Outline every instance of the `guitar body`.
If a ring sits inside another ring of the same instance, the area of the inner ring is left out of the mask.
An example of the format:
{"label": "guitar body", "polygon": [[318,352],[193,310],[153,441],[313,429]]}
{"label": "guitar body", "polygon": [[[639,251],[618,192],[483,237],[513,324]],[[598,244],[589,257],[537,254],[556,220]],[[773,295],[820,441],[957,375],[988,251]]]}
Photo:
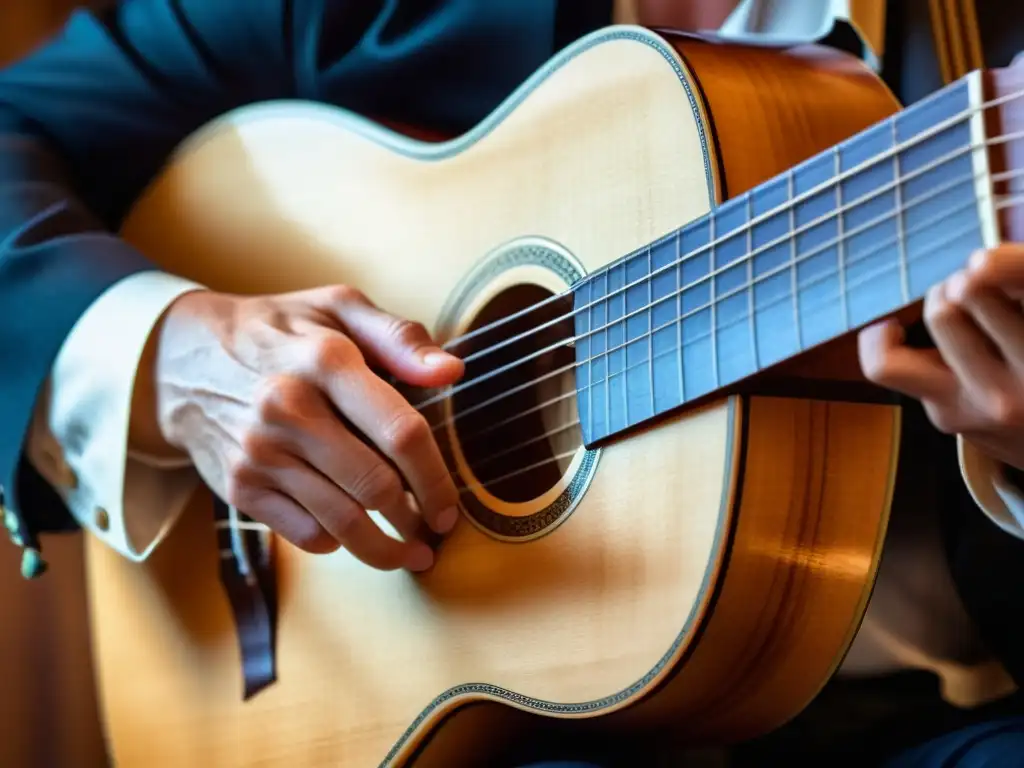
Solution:
{"label": "guitar body", "polygon": [[[887,404],[729,394],[590,451],[578,447],[544,488],[512,498],[480,492],[426,576],[372,571],[344,552],[312,557],[278,541],[278,682],[243,702],[237,632],[217,574],[220,561],[208,496],[199,495],[149,561],[136,566],[93,541],[87,553],[94,647],[102,710],[117,766],[455,766],[485,764],[494,751],[556,731],[577,729],[580,740],[621,729],[663,729],[693,742],[739,739],[769,730],[801,711],[835,671],[855,634],[868,599],[886,526],[897,456],[899,411]],[[423,323],[443,337],[463,332],[504,297],[562,291],[575,280],[893,112],[898,105],[875,77],[851,59],[819,50],[785,53],[720,46],[612,27],[564,51],[470,134],[444,144],[415,143],[329,107],[294,102],[257,106],[224,117],[189,140],[129,216],[123,234],[168,270],[230,292],[277,292],[331,283],[356,285],[382,307]],[[473,463],[462,445],[458,461]]]}

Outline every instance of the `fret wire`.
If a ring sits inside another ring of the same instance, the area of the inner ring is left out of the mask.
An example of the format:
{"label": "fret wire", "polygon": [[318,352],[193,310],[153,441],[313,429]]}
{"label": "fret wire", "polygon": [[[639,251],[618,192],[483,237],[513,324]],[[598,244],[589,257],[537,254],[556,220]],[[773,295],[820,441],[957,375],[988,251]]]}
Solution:
{"label": "fret wire", "polygon": [[[930,227],[935,226],[942,222],[945,217],[975,205],[975,200],[970,200],[936,216],[922,221],[909,233],[914,234],[925,231]],[[804,289],[823,283],[836,274],[835,270],[812,277],[798,287]],[[880,245],[866,251],[860,258],[855,260],[854,264],[866,262],[871,256],[881,252],[881,248],[892,243],[894,238],[889,238]],[[862,285],[867,285],[872,278],[885,274],[897,267],[893,266],[885,269],[875,270],[854,284],[855,286]],[[706,307],[698,307],[685,314],[687,318],[702,310]],[[726,296],[736,295],[747,286],[743,286],[726,294]],[[974,231],[971,227],[958,231],[958,235],[968,234]],[[727,324],[727,328],[738,322],[745,322],[745,317]],[[924,256],[933,255],[934,251],[924,254]],[[1024,205],[1024,196],[1018,204]],[[768,306],[773,306],[778,302],[768,303]],[[814,306],[825,306],[824,302]],[[690,341],[699,341],[702,337]],[[970,226],[977,227],[977,223]]]}
{"label": "fret wire", "polygon": [[[532,329],[490,346],[485,350],[473,353],[464,358],[465,363],[475,359],[544,328],[549,327],[558,321],[586,308],[582,307],[562,317],[547,321]],[[965,149],[971,149],[971,145],[950,152],[904,175],[902,183],[943,165],[961,156]],[[855,199],[850,205],[860,205],[893,188],[894,184],[890,182],[869,193]],[[836,213],[832,211],[802,224],[797,228],[800,232],[809,230],[835,217]],[[1024,137],[1024,130],[992,139],[987,140],[984,145],[1000,143]],[[793,236],[791,233],[759,246],[757,252],[763,252]],[[708,250],[710,246],[704,245],[682,258],[685,262]],[[717,269],[690,284],[694,285],[711,280]],[[606,275],[610,268],[605,268],[595,274],[592,279],[596,280],[599,275]],[[657,274],[675,265],[668,264],[656,270]],[[621,293],[624,289],[633,286],[629,284],[615,290],[614,294]],[[465,387],[465,383],[455,386],[458,391]],[[792,212],[795,206],[787,204],[786,208]],[[423,404],[428,405],[438,401],[436,398]],[[807,191],[798,195],[802,199],[807,196]],[[766,214],[757,217],[760,222]],[[441,400],[450,395],[441,395]],[[885,152],[887,157],[892,156]]]}
{"label": "fret wire", "polygon": [[[896,215],[897,241],[901,288],[901,297],[904,302],[909,301],[910,292],[909,284],[907,246],[905,238],[904,227],[903,202],[901,174],[901,169],[898,152],[893,153],[894,188]],[[890,120],[893,145],[898,147],[897,120]]]}
{"label": "fret wire", "polygon": [[[813,277],[803,284],[798,286],[798,290],[809,288],[824,282],[830,278],[836,276],[836,270],[832,270]],[[924,231],[924,230],[941,222],[945,216],[948,216],[950,212],[948,211],[939,216],[928,219],[920,223],[912,232]],[[854,263],[859,263],[868,259],[879,252],[879,248],[877,247],[865,252],[860,259],[855,260]],[[684,315],[684,318],[693,316],[705,309],[711,308],[709,304],[691,310]],[[958,212],[967,207],[975,205],[973,200],[953,208],[953,212]],[[878,270],[868,275],[869,278],[882,274],[886,274],[889,269],[895,269],[895,266],[882,270]],[[724,295],[728,296],[737,295],[740,291],[744,290],[747,286],[742,286]],[[695,339],[688,340],[690,344],[712,335],[712,331],[710,331],[704,336],[700,336]],[[733,321],[726,326],[729,327],[737,322],[746,322],[746,316],[737,321]],[[769,302],[767,306],[772,307],[784,299]],[[867,284],[867,279],[863,279],[855,285]],[[892,237],[888,240],[884,241],[883,245],[889,245],[892,241]],[[659,330],[663,327],[667,327],[669,323],[660,326],[654,330]],[[757,279],[760,280],[764,279],[762,276]],[[814,306],[825,306],[824,304]]]}
{"label": "fret wire", "polygon": [[[610,385],[611,379],[610,372],[611,358],[608,352],[609,346],[609,330],[612,324],[608,322],[611,311],[611,304],[610,300],[606,299],[605,304],[606,311],[605,315],[604,334],[604,347],[603,352],[606,374],[604,379],[605,387],[605,424],[606,434],[612,434],[611,417],[611,398]],[[603,273],[604,287],[604,294],[607,296],[608,291],[610,270]]]}
{"label": "fret wire", "polygon": [[[524,387],[534,384],[551,376],[560,374],[564,371],[569,370],[585,361],[577,361],[566,366],[555,370],[538,378],[532,382],[528,382],[515,388],[509,392],[504,393],[472,407],[462,415],[467,415],[491,404],[507,395],[520,390]],[[951,212],[947,210],[937,216],[924,220],[911,230],[908,230],[908,234],[913,232],[924,231],[945,219]],[[867,285],[871,280],[880,275],[887,274],[897,267],[891,266],[873,272],[863,276],[856,284],[859,285]],[[818,275],[811,278],[806,284],[797,286],[801,289],[813,286],[828,279],[833,273],[829,272],[822,275]],[[905,208],[909,209],[912,206],[917,205],[932,197],[935,192],[933,191],[919,197],[911,199],[909,202],[905,203]],[[1019,198],[1015,198],[1009,199],[999,206],[1000,209],[1011,205],[1024,205],[1024,195]],[[460,416],[456,416],[446,418],[439,423],[432,426],[433,430],[442,426],[459,420]],[[879,251],[876,249],[871,249],[865,253],[855,263],[866,260]],[[683,319],[704,310],[707,307],[697,307],[684,315]],[[700,335],[688,341],[684,346],[691,345],[702,340],[705,336],[710,334]],[[965,204],[953,208],[952,212],[956,212],[961,210],[965,207],[975,205],[973,200]],[[1008,178],[1013,178],[1020,174],[1012,172],[1008,172],[1005,174],[1000,174],[993,178],[1004,176]],[[767,306],[772,307],[785,300],[784,298],[768,302]],[[972,227],[957,234],[965,234],[972,231],[978,226],[975,223]],[[485,433],[495,426],[501,426],[509,420],[507,420],[484,430]],[[656,330],[660,329],[678,321],[679,320],[673,320],[663,326],[659,326]],[[880,247],[891,244],[892,238],[883,242]],[[932,252],[926,252],[917,258],[922,258],[932,255]],[[553,398],[548,404],[560,401],[562,398]],[[593,382],[588,382],[588,388],[593,388],[596,384]],[[524,415],[534,412],[537,408],[527,410]],[[604,380],[605,384],[608,379],[607,377]],[[744,318],[740,318],[741,323]],[[512,420],[519,417],[513,417]],[[764,278],[757,278],[760,280]],[[599,384],[603,382],[596,382]]]}
{"label": "fret wire", "polygon": [[[798,253],[796,232],[796,219],[795,206],[790,205],[788,213],[789,217],[790,265],[793,315],[797,340],[797,347],[799,351],[803,351],[802,326],[799,308],[799,292],[797,267],[798,259]],[[790,201],[795,197],[795,175],[794,170],[790,169],[787,175],[787,193]]]}
{"label": "fret wire", "polygon": [[[586,346],[588,350],[587,403],[588,424],[593,426],[593,405],[594,393],[593,389],[594,369],[594,363],[597,358],[593,351],[594,343],[594,338],[588,338]],[[590,332],[594,325],[593,320],[594,307],[596,302],[591,301],[594,294],[595,285],[590,284],[588,299],[590,305],[587,311],[587,331]],[[580,347],[579,343],[574,343],[574,350],[578,351]]]}
{"label": "fret wire", "polygon": [[[889,273],[898,267],[891,265],[884,265],[863,276],[859,280],[854,283],[855,286],[865,284],[878,277]],[[574,456],[577,450],[573,450],[514,471],[513,475],[528,471],[545,464]],[[478,460],[485,462],[516,449],[517,448],[536,441],[541,438],[532,438],[532,439],[511,447],[504,449],[497,454],[489,454]],[[564,424],[549,431],[544,437],[548,434],[553,434],[580,424],[579,420],[566,424]],[[965,234],[973,232],[977,229],[977,225],[972,225],[961,230],[958,234]],[[496,483],[503,479],[507,479],[507,475],[500,478],[493,479],[483,484],[483,487]],[[670,354],[672,350],[668,350],[659,354],[659,356]],[[928,252],[926,252],[918,258],[924,258],[932,254]],[[817,277],[811,280],[812,284],[818,282],[821,278]],[[460,491],[468,490],[469,486],[459,488]],[[825,304],[832,300],[830,297],[826,297]],[[700,340],[699,338],[690,341],[693,343]],[[1024,199],[1021,199],[1017,204],[1024,203]]]}
{"label": "fret wire", "polygon": [[[945,154],[926,163],[901,179],[901,183],[906,183],[907,179],[941,166],[947,163],[952,159],[960,156],[965,148],[961,148]],[[455,393],[475,384],[488,377],[479,377],[468,382],[464,382],[440,394],[420,403],[416,407],[421,410],[433,404],[452,397]],[[1020,134],[1024,134],[1024,131],[1003,135],[995,139],[987,140],[978,146],[987,146],[991,144],[1002,143],[1016,139]],[[869,199],[882,192],[887,188],[892,188],[892,185],[883,185],[873,193],[857,199],[858,203],[865,199]],[[517,361],[492,372],[494,376],[510,366],[521,364],[526,359]],[[890,150],[882,154],[890,158],[893,154]],[[713,285],[713,290],[717,299],[717,285]],[[716,370],[716,379],[720,380],[720,375]],[[713,227],[716,223],[712,216],[711,223]],[[969,149],[974,146],[969,144],[965,149]],[[717,353],[713,363],[717,364]],[[544,350],[539,350],[537,354],[541,354]],[[706,279],[713,275],[705,275]],[[717,352],[717,339],[715,343]],[[805,195],[801,194],[801,198]]]}
{"label": "fret wire", "polygon": [[[746,250],[745,259],[747,263],[748,293],[748,303],[750,319],[750,339],[754,371],[760,369],[759,360],[755,311],[754,273],[753,268],[754,259],[752,258],[753,248],[753,227],[749,226],[746,229]],[[747,192],[747,220],[752,221],[754,214],[753,209],[752,194]]]}
{"label": "fret wire", "polygon": [[716,233],[716,212],[712,210],[709,215],[709,241],[711,245],[709,256],[709,272],[712,276],[710,282],[710,312],[712,359],[712,369],[716,388],[720,386],[720,377],[718,361],[717,316],[716,308],[717,284],[717,279],[714,275],[717,268],[717,263],[715,243]]}
{"label": "fret wire", "polygon": [[648,323],[648,349],[650,398],[651,412],[653,414],[657,413],[655,398],[653,330],[654,326],[653,319],[653,277],[649,277],[653,274],[653,265],[652,248],[648,245],[647,254],[648,279],[647,283],[648,289],[647,293],[648,311],[647,315]]}
{"label": "fret wire", "polygon": [[[627,317],[634,315],[630,311],[628,305],[628,291],[623,291],[621,295],[622,301],[622,317],[620,321],[622,329],[624,343],[622,350],[623,369],[621,373],[624,411],[624,423],[628,428],[630,424],[629,413],[629,403],[627,371],[629,367],[628,362],[630,342]],[[628,276],[627,262],[622,265],[622,275],[623,285],[627,284]]]}
{"label": "fret wire", "polygon": [[[969,175],[932,188],[927,192],[913,199],[906,204],[907,208],[921,204],[973,177]],[[553,346],[540,349],[530,355],[496,369],[490,373],[473,380],[477,382],[502,372],[556,348]],[[876,217],[851,230],[847,234],[866,231],[881,222],[890,220],[894,215],[893,211]],[[812,248],[807,254],[800,254],[798,262],[803,263],[813,256],[827,251],[835,245],[836,240],[834,239],[818,247]],[[773,268],[757,278],[758,282],[762,282],[783,271],[787,267]],[[700,312],[714,310],[714,303],[709,303],[684,314],[684,319]],[[608,329],[616,323],[609,322],[595,330],[590,331],[585,335],[590,336],[599,332],[608,333]],[[715,301],[733,296],[747,287],[743,285],[718,297]],[[706,276],[687,284],[688,288],[709,280]],[[641,307],[629,315],[631,316],[646,311],[648,307]],[[418,409],[430,404],[432,400],[428,400],[417,404]],[[458,390],[459,386],[467,387],[471,384],[456,385],[453,389]],[[447,399],[452,394],[444,394],[440,399]],[[976,198],[969,203],[976,206]],[[829,278],[834,275],[834,271],[828,273]],[[555,346],[560,346],[565,342],[557,342]],[[470,411],[481,406],[471,406]],[[715,283],[711,280],[713,289]],[[606,351],[601,355],[608,355]]]}
{"label": "fret wire", "polygon": [[676,290],[676,313],[678,320],[676,324],[677,332],[677,343],[679,351],[679,394],[681,403],[686,402],[686,395],[683,350],[683,280],[681,230],[675,236],[676,250],[676,277],[677,281]]}
{"label": "fret wire", "polygon": [[[835,184],[837,231],[837,257],[839,290],[844,329],[850,329],[850,318],[847,298],[845,256],[843,204],[842,185],[841,181]],[[841,171],[841,156],[839,146],[837,145],[833,147],[834,167],[834,176],[840,179]]]}
{"label": "fret wire", "polygon": [[[882,266],[870,272],[859,280],[854,282],[854,286],[868,285],[870,281],[887,274],[896,269],[896,265]],[[828,278],[834,276],[834,272],[816,276],[810,279],[800,287],[805,288],[812,287],[823,282]],[[978,228],[978,224],[973,224],[968,227],[961,228],[955,232],[956,236],[974,233]],[[816,309],[826,307],[831,299],[831,297],[826,301],[821,301],[811,306]],[[699,336],[696,338],[688,340],[687,344],[693,344],[702,340],[705,336]],[[920,255],[917,259],[925,258],[934,255],[934,251]],[[744,317],[727,325],[727,327],[734,324],[745,322],[746,318]],[[773,306],[781,300],[777,300],[774,302],[769,302],[768,307]],[[1024,196],[1018,203],[1024,205]],[[853,263],[858,263],[859,260]]]}
{"label": "fret wire", "polygon": [[[711,300],[700,309],[713,309],[718,300],[729,298],[746,289],[746,284],[718,295],[712,278],[724,270],[714,270],[710,275],[706,275],[689,283],[684,286],[688,289],[707,281],[711,283]],[[911,201],[908,206],[919,205],[959,185],[974,177],[974,176],[960,177],[931,189],[926,193]],[[879,215],[847,231],[843,237],[847,237],[867,231],[881,223],[892,219],[894,214],[890,212]],[[815,247],[803,254],[798,254],[798,263],[805,263],[811,257],[828,251],[839,242],[838,238],[833,238],[825,243]],[[782,268],[777,267],[766,272],[756,279],[760,283],[781,272]],[[629,314],[633,317],[640,312],[646,311],[647,307],[641,307]],[[838,271],[829,272],[829,276],[836,276]],[[763,247],[759,247],[757,251],[762,252]],[[785,238],[777,238],[778,242]],[[540,351],[547,351],[547,347]]]}

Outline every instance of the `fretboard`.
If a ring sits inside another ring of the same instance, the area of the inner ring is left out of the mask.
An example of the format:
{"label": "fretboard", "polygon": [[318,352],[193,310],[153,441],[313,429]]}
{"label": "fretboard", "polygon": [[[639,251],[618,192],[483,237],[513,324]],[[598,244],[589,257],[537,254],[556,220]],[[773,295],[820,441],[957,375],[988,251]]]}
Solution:
{"label": "fretboard", "polygon": [[922,298],[929,288],[959,269],[972,251],[991,242],[993,215],[988,174],[977,120],[972,119],[980,98],[966,79],[738,197],[583,280],[574,290],[577,401],[585,444],[589,445],[641,424],[892,313]]}

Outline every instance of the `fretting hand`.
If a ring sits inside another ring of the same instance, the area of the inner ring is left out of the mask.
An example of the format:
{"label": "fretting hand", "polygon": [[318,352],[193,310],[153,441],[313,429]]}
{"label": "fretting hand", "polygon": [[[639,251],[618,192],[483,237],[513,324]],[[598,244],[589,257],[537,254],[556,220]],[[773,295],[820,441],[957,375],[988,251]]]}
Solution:
{"label": "fretting hand", "polygon": [[[354,289],[333,287],[273,296],[247,297],[199,291],[182,296],[171,307],[151,343],[148,394],[154,429],[168,445],[187,453],[210,488],[226,501],[306,551],[324,553],[344,546],[363,562],[380,569],[426,570],[433,562],[433,550],[417,537],[423,520],[437,533],[447,533],[457,520],[457,493],[426,420],[397,391],[371,370],[371,364],[414,386],[438,387],[455,382],[464,373],[461,361],[441,351],[422,327],[382,312]],[[405,539],[401,542],[381,531],[365,510],[379,510]],[[405,478],[420,511],[410,504],[401,478]],[[367,439],[361,439],[345,425],[350,424]]]}
{"label": "fretting hand", "polygon": [[1007,244],[974,254],[965,268],[928,292],[924,305],[924,319],[938,349],[932,350],[913,349],[903,344],[903,329],[894,321],[881,322],[862,331],[859,337],[860,363],[867,377],[879,385],[921,400],[933,424],[942,432],[960,434],[994,459],[1024,470],[1024,317],[1021,302],[1024,297],[1024,244]]}

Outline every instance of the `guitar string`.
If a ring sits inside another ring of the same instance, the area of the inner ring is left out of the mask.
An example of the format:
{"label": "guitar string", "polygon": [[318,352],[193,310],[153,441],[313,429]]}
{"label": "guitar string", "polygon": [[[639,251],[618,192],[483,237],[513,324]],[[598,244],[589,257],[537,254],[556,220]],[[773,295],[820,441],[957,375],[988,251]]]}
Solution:
{"label": "guitar string", "polygon": [[[969,144],[932,161],[921,168],[903,176],[897,173],[896,179],[877,191],[840,206],[831,213],[820,217],[778,238],[763,245],[728,264],[712,269],[705,275],[678,288],[676,293],[683,293],[752,261],[754,257],[781,244],[788,243],[805,231],[837,217],[887,191],[896,189],[903,184],[929,171],[937,169],[967,152],[1018,139],[1024,138],[1024,130],[974,144]],[[543,347],[505,365],[461,382],[417,403],[414,407],[419,411],[453,397],[457,394],[562,346],[571,340],[565,340]],[[630,317],[648,310],[653,306],[676,294],[669,294],[601,326],[589,330],[572,338],[572,342],[579,341],[617,324]],[[874,224],[870,222],[856,229],[842,232],[838,238],[841,244]],[[688,257],[677,260],[675,266],[681,266]],[[576,315],[578,310],[566,314],[562,319]],[[531,331],[512,338],[517,339],[530,335]],[[475,358],[472,354],[463,361],[468,362]],[[730,237],[743,230],[739,229],[731,232]],[[963,179],[958,183],[965,183],[969,179]],[[641,282],[651,282],[645,277]]]}
{"label": "guitar string", "polygon": [[[658,352],[651,357],[609,373],[603,378],[589,382],[585,388],[588,393],[599,385],[608,383],[616,376],[625,376],[631,370],[652,364],[654,360],[677,352],[682,355],[687,347],[712,337],[711,331],[687,339],[681,346]],[[551,398],[526,412],[514,415],[495,425],[491,425],[481,430],[459,438],[460,445],[465,446],[483,435],[536,411],[542,410],[577,394],[574,389],[555,398]],[[545,433],[474,461],[475,465],[479,466],[501,456],[577,425],[581,422],[577,420],[552,429]],[[647,337],[675,324],[671,321],[613,349],[608,350],[609,354],[646,339]],[[761,313],[781,304],[790,303],[794,300],[794,295],[786,295],[767,302],[755,309],[754,315]],[[798,284],[795,295],[825,280],[835,277],[837,272],[821,274],[802,284]],[[753,313],[745,312],[738,315],[717,330],[721,331],[745,323],[751,319]],[[940,215],[922,223],[905,234],[912,234],[927,228],[951,213],[947,211]],[[804,311],[812,313],[826,307],[835,297],[827,296],[823,301],[809,304]],[[847,263],[847,266],[860,264],[880,249],[877,248]],[[907,259],[908,264],[928,256],[931,252]],[[559,369],[554,373],[564,373],[577,366],[573,364]],[[867,274],[865,280],[870,280],[880,276],[881,272]],[[898,238],[890,238],[882,247],[898,242]],[[852,287],[856,288],[863,284],[863,280],[852,283]],[[959,235],[971,231],[977,226],[973,225]],[[901,269],[904,265],[901,260],[895,267]],[[1015,200],[1010,204],[1015,204],[1021,200]],[[801,348],[798,353],[808,351]],[[886,267],[885,272],[893,267]]]}
{"label": "guitar string", "polygon": [[[622,350],[633,344],[647,340],[659,331],[672,327],[706,310],[711,306],[710,302],[691,309],[677,319],[673,319],[634,338],[603,350],[588,357],[580,359],[495,395],[481,403],[462,409],[456,414],[444,419],[431,430],[434,431],[495,403],[511,395],[535,385],[547,379],[561,375],[577,367]],[[794,301],[801,291],[836,276],[837,271],[823,273],[801,285],[797,285],[795,293],[764,304],[761,309],[768,309],[781,303]],[[877,253],[883,248],[900,241],[899,236],[884,241],[852,261],[846,266],[855,265]],[[711,337],[734,324],[748,320],[749,315],[743,315],[736,321],[689,339],[687,343],[694,343]],[[943,211],[942,215],[930,218],[913,229],[909,234],[914,234],[946,218],[952,211]],[[771,277],[793,270],[798,263],[790,260],[763,276]],[[754,283],[744,283],[732,290],[725,298],[741,293],[752,287]],[[836,243],[833,239],[812,253],[804,255],[805,259],[826,251]],[[957,207],[963,209],[975,206],[974,200]],[[461,440],[475,439],[477,432]]]}
{"label": "guitar string", "polygon": [[[575,309],[570,313],[548,322],[556,322],[588,309],[616,294],[642,283],[658,272],[672,268],[713,248],[725,241],[777,215],[788,211],[807,199],[832,188],[851,177],[873,168],[951,127],[958,125],[984,111],[1008,103],[1024,96],[1024,88],[965,109],[906,140],[846,171],[761,214],[737,228],[647,275],[620,287],[615,292]],[[561,292],[504,317],[447,341],[442,347],[447,350],[528,314],[548,304],[573,294],[577,287],[571,287]],[[591,279],[598,274],[604,273],[640,255],[645,250],[661,244],[681,235],[693,222],[688,222],[666,235],[603,266],[599,272],[585,279]],[[791,176],[801,166],[796,166],[785,173]],[[898,120],[900,112],[888,120]],[[713,217],[717,208],[707,214]],[[820,154],[804,162],[812,162]],[[543,324],[532,330],[543,329]],[[486,349],[473,354],[482,354]],[[864,133],[874,129],[869,127]]]}
{"label": "guitar string", "polygon": [[[579,452],[579,447],[517,469],[482,483],[478,481],[472,483],[456,486],[459,494],[476,489],[488,487],[547,465],[573,457]],[[941,250],[941,246],[918,255],[901,259],[898,263],[885,266],[868,273],[853,283],[854,288],[868,283],[879,276],[921,260]],[[231,522],[230,517],[228,521],[217,521],[216,527],[227,527],[239,530],[250,530],[265,533],[272,532],[268,525],[252,521],[237,521]],[[996,209],[1000,210],[1024,203],[1024,195],[1006,199],[996,204]],[[545,437],[555,434],[578,425],[578,421],[549,430]],[[826,306],[834,300],[834,296],[828,296],[814,305],[815,309]],[[1007,172],[998,175],[1009,178],[1016,178],[1024,174],[1024,170]],[[974,231],[978,227],[971,225],[956,233],[952,238]],[[618,375],[640,365],[646,365],[650,361],[646,360],[612,375]],[[502,451],[506,453],[533,442],[538,438]],[[792,296],[772,302],[774,304],[792,300]],[[231,550],[224,550],[221,556],[234,556]],[[745,313],[737,322],[749,319],[749,313]],[[571,392],[557,399],[562,399],[572,396],[576,392]],[[862,257],[850,263],[855,264],[862,262],[866,257]],[[610,380],[610,376],[593,384],[600,384]],[[670,352],[661,352],[656,357],[664,356]],[[906,209],[913,205],[913,200],[903,208]],[[694,343],[696,339],[690,339],[687,343]],[[825,277],[835,277],[834,272]],[[820,276],[812,282],[820,282]],[[806,288],[809,283],[805,283],[801,288]],[[485,457],[480,461],[487,461],[489,457]]]}
{"label": "guitar string", "polygon": [[[683,321],[730,297],[752,290],[755,286],[789,271],[840,244],[849,237],[898,217],[954,187],[978,178],[978,174],[970,174],[936,188],[909,201],[904,201],[891,211],[876,217],[858,228],[847,230],[843,235],[836,237],[809,251],[790,258],[787,262],[758,276],[752,281],[748,281],[677,317],[662,326],[614,348],[595,353],[506,390],[430,425],[433,432],[502,399],[547,379],[618,350],[624,346],[646,338],[657,331]],[[646,304],[610,322],[579,335],[567,338],[542,349],[541,353],[548,353],[623,323],[632,317],[652,311],[657,305],[691,290],[694,284],[690,283]],[[541,355],[531,353],[486,374],[487,378],[506,372]],[[459,393],[454,389],[443,397],[433,397],[416,404],[417,411],[441,402]],[[990,176],[995,183],[1015,179],[1019,173],[1011,171]],[[952,211],[946,209],[939,221],[959,209],[976,206],[977,200],[973,198]],[[734,268],[741,263],[739,259],[728,267]],[[877,253],[878,245],[867,253]],[[479,381],[483,377],[475,377],[470,381]]]}
{"label": "guitar string", "polygon": [[[797,196],[747,222],[745,226],[730,231],[725,235],[704,245],[699,249],[683,256],[679,261],[685,261],[709,249],[755,225],[839,183],[848,177],[864,171],[942,131],[972,117],[977,113],[1013,100],[1024,95],[1024,88],[975,107],[969,108],[916,135],[902,144],[897,144],[888,150]],[[445,348],[449,348],[527,314],[536,309],[573,293],[576,287],[570,287],[561,293],[524,308],[516,313],[499,319],[447,342]],[[692,222],[689,222],[646,246],[623,256],[601,268],[603,272],[620,265],[641,254],[643,250],[660,244],[680,235]],[[617,289],[616,293],[624,291],[646,280],[648,275]],[[587,309],[615,293],[580,307],[565,317]],[[678,261],[664,265],[658,271],[665,270],[677,265]],[[799,166],[788,171],[791,175]],[[554,318],[553,323],[563,318]]]}
{"label": "guitar string", "polygon": [[[482,483],[478,482],[457,486],[457,491],[461,493],[478,488],[485,488],[541,467],[575,456],[581,447],[577,447],[569,451],[563,452],[510,472]],[[576,420],[548,430],[544,435],[530,439],[502,451],[497,455],[503,455],[544,438],[549,437],[579,425],[580,421]],[[899,263],[880,268],[854,283],[854,287],[867,283],[885,273],[901,269],[904,265]],[[594,383],[596,385],[611,381],[611,377],[620,375],[633,368],[649,364],[650,360],[645,360]],[[1003,208],[1024,203],[1024,194],[1010,201]],[[835,296],[828,296],[814,308],[820,308],[828,305],[834,300]],[[957,232],[954,237],[969,233],[975,230],[976,226],[972,225]],[[926,257],[935,250],[907,259],[908,264]],[[478,466],[492,459],[488,455],[473,463]],[[676,350],[659,352],[655,357],[662,357]],[[749,319],[750,315],[746,314],[739,319],[740,322]]]}
{"label": "guitar string", "polygon": [[[714,248],[718,243],[731,238],[782,212],[793,209],[801,202],[825,190],[835,187],[851,176],[881,165],[885,160],[925,141],[932,136],[961,123],[977,114],[1017,99],[1024,96],[1024,88],[966,109],[905,141],[831,179],[768,211],[749,221],[742,227],[732,230],[720,239],[713,240],[699,249],[671,262],[630,284],[626,284],[595,301],[577,308],[563,316],[548,322],[554,324],[602,302],[606,302],[610,297],[651,279],[656,273],[679,266],[705,252]],[[443,348],[448,350],[482,334],[507,324],[544,306],[572,294],[575,289],[571,288],[524,309],[448,341]],[[267,525],[236,520],[225,524],[238,530],[255,530],[265,534],[271,531]],[[641,249],[618,258],[601,270],[605,273],[639,255]],[[1006,137],[996,137],[970,149],[983,148],[1011,139]],[[644,247],[650,249],[671,237],[681,236],[682,231],[688,225],[684,225],[667,237]],[[431,405],[431,400],[416,405],[419,411]],[[833,212],[833,216],[840,216],[843,212],[843,207]],[[441,400],[450,398],[455,392],[447,392]],[[851,205],[861,204],[866,198],[860,198]],[[537,326],[532,332],[542,330],[544,326]],[[731,268],[739,265],[738,261],[727,266]],[[794,167],[787,172],[791,175],[796,171]],[[492,484],[504,478],[487,481]],[[648,305],[653,306],[667,297]],[[476,353],[478,358],[482,354],[482,350]],[[790,232],[790,239],[796,233]],[[712,278],[713,274],[704,277]]]}

